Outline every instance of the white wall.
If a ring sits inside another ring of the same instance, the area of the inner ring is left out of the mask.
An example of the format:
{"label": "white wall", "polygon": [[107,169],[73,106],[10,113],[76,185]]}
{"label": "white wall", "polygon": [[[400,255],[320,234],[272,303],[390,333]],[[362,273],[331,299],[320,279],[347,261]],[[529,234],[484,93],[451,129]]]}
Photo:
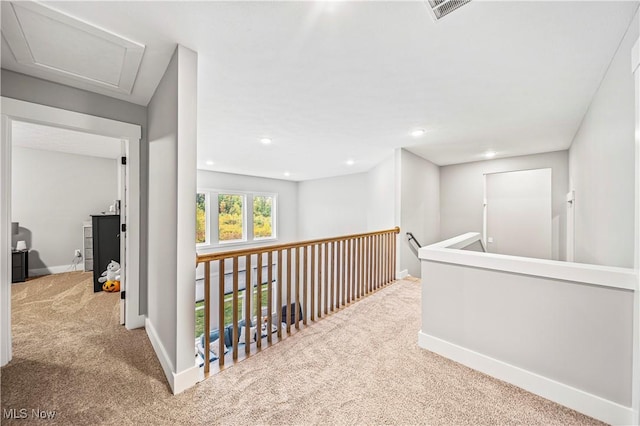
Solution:
{"label": "white wall", "polygon": [[197,54],[183,47],[178,46],[158,87],[148,106],[149,144],[149,267],[148,271],[149,281],[147,332],[161,363],[173,391],[177,393],[194,384],[198,377],[193,355],[193,333],[195,322],[193,307],[195,296],[195,249],[194,240],[195,218],[196,164]]}
{"label": "white wall", "polygon": [[440,237],[440,178],[439,167],[428,161],[408,151],[399,149],[400,161],[401,198],[400,203],[401,216],[399,225],[401,229],[398,242],[400,247],[399,266],[400,271],[407,270],[410,276],[421,277],[420,261],[407,239],[406,233],[411,232],[423,246],[437,242]]}
{"label": "white wall", "polygon": [[437,166],[407,151],[399,149],[365,173],[300,182],[298,202],[299,239],[319,238],[388,229],[400,225],[401,231],[397,238],[397,272],[408,270],[413,276],[420,276],[420,266],[418,258],[410,249],[406,242],[405,232],[411,230],[423,244],[433,243],[439,239],[439,171]]}
{"label": "white wall", "polygon": [[[266,244],[284,243],[297,240],[298,222],[298,186],[297,182],[218,172],[198,170],[197,175],[197,189],[213,189],[276,193],[278,197],[277,202],[277,242],[270,240]],[[197,250],[201,252],[211,252],[215,250]]]}
{"label": "white wall", "polygon": [[423,273],[426,278],[422,285],[422,327],[418,337],[419,346],[611,424],[632,424],[632,386],[634,350],[634,290],[636,278],[633,270],[463,251],[432,248],[421,250]]}
{"label": "white wall", "polygon": [[625,267],[634,267],[634,214],[635,150],[634,81],[630,64],[631,49],[639,36],[637,13],[593,99],[569,150],[570,176],[570,186],[575,192],[575,262]]}
{"label": "white wall", "polygon": [[176,101],[178,94],[177,75],[178,71],[176,51],[157,89],[148,106],[149,144],[149,213],[148,217],[149,237],[149,253],[148,320],[158,334],[158,338],[171,358],[171,362],[175,363],[176,333],[176,285],[176,234],[177,214],[176,210],[177,200],[177,132],[178,106]]}
{"label": "white wall", "polygon": [[367,172],[336,177],[298,182],[298,238],[302,240],[338,236],[366,232],[367,228],[368,185]]}
{"label": "white wall", "polygon": [[440,212],[441,222],[440,239],[446,239],[469,232],[482,232],[483,220],[484,174],[489,173],[546,168],[552,168],[552,259],[559,260],[566,260],[566,195],[568,191],[568,151],[564,151],[499,159],[440,167],[440,180],[441,208]]}
{"label": "white wall", "polygon": [[[30,249],[29,258],[30,273],[43,274],[49,272],[59,272],[68,270],[74,258],[74,249],[83,249],[82,222],[91,220],[90,214],[99,214],[104,211],[118,198],[118,170],[116,160],[57,152],[31,149],[14,146],[12,152],[12,220],[20,223],[21,231],[15,240],[25,240]],[[82,262],[77,269],[82,271]]]}
{"label": "white wall", "polygon": [[399,226],[399,219],[396,218],[395,207],[395,196],[396,192],[395,179],[395,166],[394,155],[391,155],[367,172],[367,180],[368,188],[366,217],[367,231],[375,231],[389,229]]}

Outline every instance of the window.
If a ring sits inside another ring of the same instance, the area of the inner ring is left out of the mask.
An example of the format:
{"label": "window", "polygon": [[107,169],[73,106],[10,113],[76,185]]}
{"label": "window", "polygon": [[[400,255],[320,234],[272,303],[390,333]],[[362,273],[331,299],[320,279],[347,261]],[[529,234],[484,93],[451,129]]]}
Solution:
{"label": "window", "polygon": [[208,209],[207,208],[206,198],[207,198],[205,193],[197,193],[196,196],[196,244],[205,244],[207,241],[207,218],[206,214]]}
{"label": "window", "polygon": [[273,238],[275,236],[273,224],[273,206],[274,196],[257,195],[253,197],[253,227],[254,239]]}
{"label": "window", "polygon": [[258,193],[235,191],[221,191],[200,189],[196,195],[196,244],[200,247],[215,247],[223,245],[273,240],[277,239],[277,194],[271,193]]}
{"label": "window", "polygon": [[245,196],[236,194],[226,194],[220,193],[218,196],[218,238],[220,243],[232,241],[244,241],[244,202]]}

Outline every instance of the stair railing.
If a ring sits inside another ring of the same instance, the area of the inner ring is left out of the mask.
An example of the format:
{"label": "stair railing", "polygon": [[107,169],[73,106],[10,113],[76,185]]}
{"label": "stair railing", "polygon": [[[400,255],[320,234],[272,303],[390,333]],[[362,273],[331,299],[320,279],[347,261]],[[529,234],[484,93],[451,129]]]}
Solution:
{"label": "stair railing", "polygon": [[[218,283],[217,288],[218,341],[217,354],[219,370],[223,368],[228,357],[233,363],[260,350],[263,345],[269,345],[303,327],[349,305],[396,280],[396,237],[401,230],[397,227],[388,230],[238,250],[197,255],[197,264],[204,264],[204,324],[203,349],[205,377],[210,373],[210,362],[212,285],[211,281],[212,273],[217,272]],[[241,313],[238,304],[244,290],[244,341],[240,341]],[[225,298],[231,299],[231,325],[227,324],[225,318]],[[266,291],[266,306],[263,305],[263,291]],[[244,344],[244,357],[238,350]],[[240,289],[242,277],[244,281],[244,289]],[[226,348],[225,342],[231,344],[231,348]],[[225,349],[229,349],[230,354],[225,355]]]}

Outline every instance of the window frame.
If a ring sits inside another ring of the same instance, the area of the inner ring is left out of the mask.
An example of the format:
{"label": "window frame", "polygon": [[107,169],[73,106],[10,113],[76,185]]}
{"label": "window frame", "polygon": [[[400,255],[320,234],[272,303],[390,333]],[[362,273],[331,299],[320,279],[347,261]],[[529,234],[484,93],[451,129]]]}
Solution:
{"label": "window frame", "polygon": [[[206,243],[196,243],[196,249],[215,249],[225,247],[244,246],[249,245],[262,244],[266,242],[274,242],[278,240],[278,193],[261,191],[247,191],[207,188],[198,188],[196,193],[205,193],[205,198],[206,218],[207,222]],[[219,234],[219,215],[218,196],[221,195],[238,195],[243,197],[243,238],[238,240],[220,241]],[[272,219],[272,236],[255,238],[254,235],[254,224],[253,209],[255,196],[272,197],[272,203],[271,215]],[[213,208],[211,200],[216,199],[215,209]]]}
{"label": "window frame", "polygon": [[[269,241],[273,241],[277,240],[277,194],[273,193],[261,192],[253,192],[251,195],[251,232],[252,240],[256,242]],[[267,197],[272,198],[271,215],[271,219],[272,235],[268,237],[255,237],[254,230],[255,230],[254,215],[254,201],[255,197]]]}
{"label": "window frame", "polygon": [[207,191],[196,190],[196,194],[205,194],[205,241],[200,243],[196,242],[196,248],[207,247],[211,245],[211,225],[210,202],[210,193]]}
{"label": "window frame", "polygon": [[[248,198],[246,193],[235,191],[222,191],[215,191],[216,207],[215,211],[216,219],[216,237],[212,242],[214,246],[225,246],[245,243],[249,241],[248,228],[247,204]],[[242,238],[240,239],[221,241],[219,233],[220,228],[219,213],[219,195],[242,196]]]}

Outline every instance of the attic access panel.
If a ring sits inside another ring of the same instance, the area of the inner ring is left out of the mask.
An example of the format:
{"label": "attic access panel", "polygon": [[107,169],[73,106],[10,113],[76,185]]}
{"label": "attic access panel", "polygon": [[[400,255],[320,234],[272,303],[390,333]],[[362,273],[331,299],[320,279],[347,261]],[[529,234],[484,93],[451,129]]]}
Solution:
{"label": "attic access panel", "polygon": [[80,82],[112,91],[131,94],[142,59],[145,46],[78,19],[37,3],[27,2],[2,2],[2,34],[18,64],[37,70],[39,77],[51,79],[62,79]]}

